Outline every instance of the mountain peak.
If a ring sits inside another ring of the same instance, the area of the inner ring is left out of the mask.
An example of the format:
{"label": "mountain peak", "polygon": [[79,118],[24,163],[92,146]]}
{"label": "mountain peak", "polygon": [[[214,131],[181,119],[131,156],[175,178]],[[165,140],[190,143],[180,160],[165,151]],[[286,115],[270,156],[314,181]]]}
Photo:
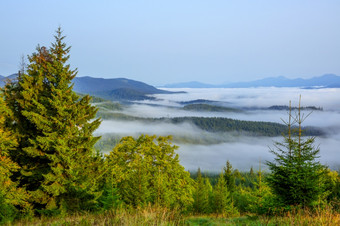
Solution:
{"label": "mountain peak", "polygon": [[338,76],[334,74],[325,74],[319,77],[321,78],[330,79],[335,78],[339,77]]}
{"label": "mountain peak", "polygon": [[142,82],[129,79],[125,78],[96,78],[87,76],[85,77],[77,77],[73,79],[74,85],[74,89],[76,92],[89,94],[108,99],[115,100],[137,100],[150,99],[147,95],[151,94],[172,93],[168,91],[158,89],[152,86]]}

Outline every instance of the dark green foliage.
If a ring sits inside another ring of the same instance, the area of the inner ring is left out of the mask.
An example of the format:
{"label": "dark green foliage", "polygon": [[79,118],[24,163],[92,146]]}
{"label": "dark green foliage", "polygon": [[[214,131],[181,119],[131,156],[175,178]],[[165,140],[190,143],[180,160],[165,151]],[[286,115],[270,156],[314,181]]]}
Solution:
{"label": "dark green foliage", "polygon": [[[203,175],[204,173],[204,178],[205,178],[209,179],[209,183],[213,186],[215,186],[216,185],[220,175],[218,173],[214,172],[204,172]],[[194,172],[190,172],[190,176],[195,180],[197,180],[198,176],[198,171]]]}
{"label": "dark green foliage", "polygon": [[[267,163],[271,172],[267,179],[268,182],[273,191],[281,200],[285,205],[301,205],[305,207],[309,207],[314,206],[319,203],[325,191],[323,178],[325,178],[325,171],[326,167],[319,162],[317,160],[320,149],[314,146],[315,138],[310,138],[302,139],[302,130],[301,125],[304,119],[299,110],[296,116],[292,118],[291,111],[289,115],[288,128],[288,135],[284,137],[284,141],[275,143],[276,150],[270,150],[275,156],[275,160]],[[296,137],[292,132],[291,127],[294,122],[298,122],[299,126]]]}
{"label": "dark green foliage", "polygon": [[171,122],[176,123],[190,122],[199,128],[211,132],[224,132],[237,131],[241,133],[247,133],[257,135],[276,136],[281,134],[284,130],[284,125],[278,123],[264,122],[259,122],[247,121],[237,120],[225,118],[216,118],[194,117],[182,117],[180,118],[175,118],[171,119]]}
{"label": "dark green foliage", "polygon": [[[172,118],[148,119],[135,118],[135,120],[142,120],[148,122],[158,122],[163,121],[170,122],[176,124],[187,122],[192,123],[199,128],[206,131],[211,132],[221,133],[226,132],[233,132],[231,131],[237,132],[249,135],[266,136],[275,136],[282,135],[282,133],[286,131],[286,126],[282,124],[269,122],[261,122],[249,121],[237,120],[226,118],[221,118],[213,117],[215,118],[197,117],[180,117],[176,118]],[[314,130],[310,132],[322,134],[322,132],[318,130],[314,131]],[[304,135],[310,135],[308,129]]]}
{"label": "dark green foliage", "polygon": [[303,107],[297,108],[299,107],[292,107],[285,105],[274,105],[267,108],[270,110],[297,110],[301,109],[299,110],[317,111],[323,111],[323,108],[321,107],[309,106]]}
{"label": "dark green foliage", "polygon": [[[302,143],[301,149],[294,147],[292,156],[287,154],[281,149],[277,152],[273,152],[277,157],[275,159],[276,163],[267,163],[272,173],[268,178],[268,182],[273,189],[276,195],[277,195],[288,205],[295,205],[314,206],[321,196],[324,190],[322,179],[325,168],[319,162],[315,162],[316,155],[318,154],[319,150],[315,149],[311,146],[315,140],[311,138]],[[297,145],[295,142],[293,146]]]}
{"label": "dark green foliage", "polygon": [[183,101],[178,102],[179,104],[184,105],[192,105],[199,104],[214,105],[214,106],[224,103],[222,102],[209,100],[203,99],[195,99],[197,100]]}
{"label": "dark green foliage", "polygon": [[216,112],[241,112],[241,110],[234,108],[218,106],[214,105],[204,104],[200,103],[202,104],[189,104],[184,106],[183,109],[183,110],[194,111],[198,111],[203,112],[201,111]]}
{"label": "dark green foliage", "polygon": [[101,196],[98,200],[100,208],[104,210],[110,210],[115,209],[121,206],[122,206],[122,202],[121,197],[119,194],[118,188],[114,187],[113,188],[112,182],[110,185],[109,181],[107,184],[106,182],[103,188],[103,192]]}
{"label": "dark green foliage", "polygon": [[228,159],[226,165],[223,170],[224,170],[224,176],[223,174],[226,184],[226,186],[228,190],[231,194],[235,191],[236,187],[235,186],[235,177],[233,171],[232,165],[231,164]]}
{"label": "dark green foliage", "polygon": [[250,170],[250,175],[253,176],[254,176],[254,171],[252,166]]}
{"label": "dark green foliage", "polygon": [[23,168],[13,176],[14,181],[18,182],[20,187],[25,187],[31,195],[30,202],[34,205],[35,209],[41,212],[61,211],[87,209],[94,204],[100,193],[97,189],[97,178],[101,176],[100,164],[102,160],[93,151],[93,146],[100,137],[93,137],[92,133],[100,125],[100,119],[94,120],[97,109],[90,104],[90,96],[85,96],[80,99],[72,90],[71,80],[76,76],[76,71],[71,69],[66,63],[69,58],[70,47],[63,43],[63,37],[60,27],[56,33],[55,40],[50,49],[38,46],[37,51],[30,56],[26,73],[19,74],[18,80],[7,84],[4,90],[5,101],[14,115],[6,120],[12,120],[11,127],[18,140],[18,148],[10,153],[11,159]]}
{"label": "dark green foliage", "polygon": [[[205,131],[203,135],[198,137],[189,133],[185,135],[174,135],[173,141],[178,144],[205,144],[203,145],[222,143],[230,140],[232,136],[246,135],[257,136],[261,135],[266,136],[280,136],[286,127],[281,124],[274,124],[269,127],[271,128],[265,131],[266,122],[239,121],[225,118],[221,118],[217,121],[216,118],[197,118],[193,117],[173,118],[172,119],[166,118],[142,118],[126,115],[122,113],[104,109],[99,105],[95,105],[99,107],[99,109],[97,116],[103,119],[109,119],[140,122],[147,123],[161,123],[161,122],[178,124],[185,123],[190,123],[197,122],[196,126]],[[116,140],[119,140],[127,134],[111,134],[112,140],[107,133],[103,138],[105,138],[99,142],[103,143],[97,148],[104,146],[111,146],[108,150],[111,150],[113,145],[117,144]],[[247,125],[247,131],[239,130],[238,123]],[[233,122],[230,126],[227,122],[229,121]],[[221,124],[217,126],[217,122],[221,122]],[[221,132],[217,131],[221,128]],[[108,151],[107,147],[104,151]]]}

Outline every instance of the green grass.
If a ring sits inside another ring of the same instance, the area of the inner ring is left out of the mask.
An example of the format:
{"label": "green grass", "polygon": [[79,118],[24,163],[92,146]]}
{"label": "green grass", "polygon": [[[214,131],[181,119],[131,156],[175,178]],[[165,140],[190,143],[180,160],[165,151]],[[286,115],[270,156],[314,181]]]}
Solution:
{"label": "green grass", "polygon": [[170,225],[185,225],[185,221],[182,215],[178,211],[174,210],[170,210],[163,208],[148,206],[142,209],[119,209],[105,212],[101,213],[86,213],[55,217],[45,217],[29,219],[25,219],[14,222],[9,223],[6,225],[16,225],[20,226],[33,225],[47,225],[51,226],[64,225],[66,226],[71,225],[109,225],[132,226],[155,225],[167,226]]}
{"label": "green grass", "polygon": [[165,208],[159,208],[148,206],[142,209],[120,209],[109,211],[102,213],[86,213],[70,215],[62,217],[46,217],[21,220],[9,223],[6,225],[17,225],[21,226],[26,225],[47,225],[51,226],[64,225],[114,225],[131,226],[156,225],[165,226],[176,225],[199,226],[211,226],[234,225],[243,225],[247,226],[260,225],[330,225],[340,225],[340,213],[329,208],[312,212],[308,210],[300,210],[296,212],[289,212],[281,216],[251,216],[247,215],[238,217],[225,217],[213,215],[203,216],[185,216],[175,210],[169,210]]}
{"label": "green grass", "polygon": [[325,209],[315,211],[303,210],[299,210],[296,212],[289,212],[281,216],[245,216],[230,218],[207,216],[193,216],[186,219],[186,225],[193,226],[209,226],[232,225],[243,225],[247,226],[264,225],[272,226],[279,225],[328,225],[326,226],[340,225],[340,213],[331,209],[326,207]]}

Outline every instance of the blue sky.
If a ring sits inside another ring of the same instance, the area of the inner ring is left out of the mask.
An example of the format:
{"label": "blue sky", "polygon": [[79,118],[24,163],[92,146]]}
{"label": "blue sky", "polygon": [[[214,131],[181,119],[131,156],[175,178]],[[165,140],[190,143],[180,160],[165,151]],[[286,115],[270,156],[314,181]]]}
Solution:
{"label": "blue sky", "polygon": [[307,78],[328,73],[340,74],[340,1],[336,0],[301,0],[297,1],[289,0],[236,0],[232,1],[224,0],[114,0],[110,1],[68,0],[1,0],[0,5],[0,75],[8,75],[17,72],[21,54],[28,55],[35,51],[37,44],[49,46],[53,39],[54,32],[60,24],[67,38],[66,43],[72,46],[70,62],[72,68],[78,68],[78,76],[87,76],[113,78],[124,77],[141,81],[154,85],[160,85],[177,82],[198,81],[214,84],[251,80],[281,75],[291,78],[301,77]]}

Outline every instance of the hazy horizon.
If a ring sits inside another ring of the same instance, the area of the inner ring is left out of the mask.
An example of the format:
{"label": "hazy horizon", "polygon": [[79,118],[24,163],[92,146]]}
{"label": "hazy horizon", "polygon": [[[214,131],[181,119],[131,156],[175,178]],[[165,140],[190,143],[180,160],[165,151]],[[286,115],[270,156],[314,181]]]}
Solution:
{"label": "hazy horizon", "polygon": [[[300,79],[302,78],[301,77],[292,78],[288,78],[284,76],[280,75],[282,76],[276,76],[260,78],[252,80],[246,80],[240,81],[236,80],[233,82],[214,83],[216,84],[208,83],[206,83],[198,80],[192,81],[176,82],[172,83],[160,84],[157,85],[153,84],[144,82],[146,81],[140,80],[134,80],[136,81],[144,83],[148,85],[150,85],[160,89],[167,89],[167,85],[179,84],[183,84],[187,83],[196,82],[207,85],[213,85],[209,88],[215,88],[217,87],[212,87],[215,86],[226,85],[236,83],[248,82],[252,82],[257,81],[263,79],[274,78],[283,77],[289,79]],[[95,76],[81,76],[77,75],[76,77],[90,77],[94,78],[113,79],[118,79],[120,78],[133,80],[133,79],[126,77],[104,77],[106,78]],[[319,77],[326,75],[332,75],[339,76],[333,73],[326,73],[328,74],[324,74],[307,78],[303,78],[301,79],[307,79]],[[2,76],[7,77],[18,73],[16,72],[17,73],[12,73],[8,75],[6,75],[0,74],[0,76]],[[187,89],[185,88],[173,88],[176,89]],[[271,86],[262,86],[265,87],[269,87]],[[288,89],[291,86],[287,86]],[[285,88],[284,86],[280,88]],[[271,87],[276,87],[277,86],[273,86]],[[238,89],[240,88],[235,88]]]}

